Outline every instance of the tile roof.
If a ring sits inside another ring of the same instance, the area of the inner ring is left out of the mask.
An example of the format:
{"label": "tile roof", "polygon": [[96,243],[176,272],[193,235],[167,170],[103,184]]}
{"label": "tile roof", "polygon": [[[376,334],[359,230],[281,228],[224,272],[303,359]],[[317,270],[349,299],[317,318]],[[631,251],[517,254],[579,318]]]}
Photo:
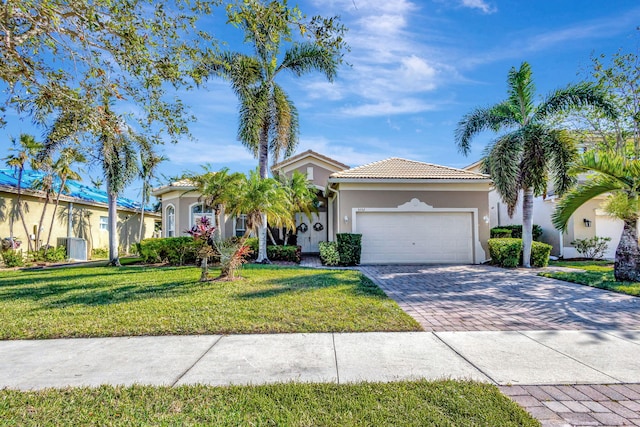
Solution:
{"label": "tile roof", "polygon": [[158,187],[152,189],[151,194],[155,196],[159,196],[179,188],[182,189],[193,190],[197,188],[196,184],[192,181],[188,179],[182,179],[177,181],[171,182],[170,184]]}
{"label": "tile roof", "polygon": [[353,179],[379,179],[383,180],[390,179],[417,179],[440,180],[488,180],[489,176],[483,174],[455,168],[398,158],[387,159],[346,170],[334,173],[330,176],[330,180]]}
{"label": "tile roof", "polygon": [[[94,203],[108,204],[108,197],[106,191],[85,185],[73,180],[68,180],[65,184],[68,190],[61,193],[65,196]],[[40,180],[46,175],[42,172],[29,170],[23,172],[21,187],[26,190],[38,191],[33,188],[35,183]],[[18,181],[12,169],[0,169],[0,187],[10,188],[14,191],[17,189]],[[140,210],[140,202],[119,196],[117,200],[117,205],[122,208],[136,210]],[[54,188],[56,193],[61,183],[57,177],[54,181]],[[150,206],[146,206],[145,211],[152,212],[153,210]]]}
{"label": "tile roof", "polygon": [[275,164],[271,168],[273,171],[283,166],[294,162],[307,156],[313,156],[339,167],[343,169],[349,169],[349,166],[327,156],[320,154],[310,149],[303,152],[295,155]]}

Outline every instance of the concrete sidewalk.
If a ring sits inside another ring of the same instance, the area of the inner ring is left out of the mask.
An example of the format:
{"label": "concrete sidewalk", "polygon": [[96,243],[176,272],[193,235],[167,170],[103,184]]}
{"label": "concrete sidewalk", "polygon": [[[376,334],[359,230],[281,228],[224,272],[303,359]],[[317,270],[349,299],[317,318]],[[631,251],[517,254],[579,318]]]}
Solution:
{"label": "concrete sidewalk", "polygon": [[284,382],[328,382],[387,381],[422,378],[431,379],[471,379],[502,385],[640,383],[640,331],[558,331],[506,332],[481,332],[348,333],[180,336],[104,338],[19,341],[0,341],[0,388],[37,389],[50,387],[147,384],[172,386],[198,383],[215,385]]}

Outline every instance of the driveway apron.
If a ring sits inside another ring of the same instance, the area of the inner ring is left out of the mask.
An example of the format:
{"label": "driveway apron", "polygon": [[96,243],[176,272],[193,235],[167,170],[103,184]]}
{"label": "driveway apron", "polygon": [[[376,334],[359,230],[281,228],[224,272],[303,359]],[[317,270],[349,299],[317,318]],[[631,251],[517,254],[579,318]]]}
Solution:
{"label": "driveway apron", "polygon": [[363,265],[359,269],[374,281],[427,331],[472,331],[577,330],[627,330],[640,329],[640,298],[538,276],[535,270],[510,270],[482,265]]}

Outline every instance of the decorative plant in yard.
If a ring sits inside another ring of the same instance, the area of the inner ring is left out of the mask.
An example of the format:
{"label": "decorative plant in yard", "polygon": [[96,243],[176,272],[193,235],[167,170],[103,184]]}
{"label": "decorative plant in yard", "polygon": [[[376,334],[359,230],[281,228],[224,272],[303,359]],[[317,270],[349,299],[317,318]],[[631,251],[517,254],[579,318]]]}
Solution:
{"label": "decorative plant in yard", "polygon": [[199,222],[186,232],[191,235],[195,241],[196,241],[201,245],[197,253],[201,260],[201,274],[200,281],[203,282],[211,280],[208,275],[208,259],[216,254],[214,247],[214,242],[213,238],[216,227],[211,225],[207,217],[202,217],[197,221]]}
{"label": "decorative plant in yard", "polygon": [[583,239],[577,239],[571,242],[571,243],[580,254],[584,257],[590,259],[601,259],[604,255],[608,248],[608,244],[612,239],[609,237],[602,237],[594,236],[594,237]]}
{"label": "decorative plant in yard", "polygon": [[238,278],[237,273],[240,268],[246,261],[252,250],[245,244],[244,239],[240,239],[232,237],[224,240],[214,239],[214,245],[216,252],[220,259],[221,273],[218,280],[234,280]]}

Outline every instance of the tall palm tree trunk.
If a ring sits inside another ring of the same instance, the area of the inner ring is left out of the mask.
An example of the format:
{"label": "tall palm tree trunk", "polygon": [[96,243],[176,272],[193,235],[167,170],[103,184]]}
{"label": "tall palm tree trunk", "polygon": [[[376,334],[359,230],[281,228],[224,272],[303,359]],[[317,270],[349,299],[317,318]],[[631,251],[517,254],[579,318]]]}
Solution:
{"label": "tall palm tree trunk", "polygon": [[113,193],[109,185],[108,186],[108,223],[109,245],[109,265],[114,266],[121,266],[119,259],[118,247],[117,224],[117,194]]}
{"label": "tall palm tree trunk", "polygon": [[19,173],[17,189],[18,194],[17,199],[17,209],[19,217],[20,218],[25,232],[28,245],[28,250],[33,252],[33,247],[28,228],[26,224],[26,221],[24,217],[24,213],[22,207],[22,187],[21,185],[22,181],[23,171],[24,170],[20,169]]}
{"label": "tall palm tree trunk", "polygon": [[[265,124],[262,129],[260,140],[259,155],[259,172],[262,179],[268,178],[268,156],[269,144],[268,140],[269,134],[269,129],[268,124]],[[267,218],[266,214],[261,214],[261,224],[258,229],[258,241],[259,245],[258,256],[255,262],[262,263],[268,263],[270,262],[267,256]]]}
{"label": "tall palm tree trunk", "polygon": [[144,225],[144,201],[143,204],[141,206],[140,219],[139,236],[138,241],[140,242],[143,240],[144,236],[143,237]]}
{"label": "tall palm tree trunk", "polygon": [[640,281],[640,251],[637,238],[636,223],[634,218],[629,220],[624,220],[624,226],[620,241],[617,247],[615,255],[614,272],[615,279],[618,281],[627,281],[636,282]]}
{"label": "tall palm tree trunk", "polygon": [[56,215],[59,204],[61,194],[66,184],[66,175],[62,177],[60,188],[56,196],[54,207],[51,220],[48,234],[47,239],[46,247],[48,248],[50,244],[51,237],[54,225],[55,219],[55,215]]}
{"label": "tall palm tree trunk", "polygon": [[34,245],[34,248],[37,252],[40,248],[40,240],[42,236],[42,232],[41,232],[48,205],[50,202],[50,196],[48,192],[47,192],[38,225],[38,229],[36,231],[36,237]]}
{"label": "tall palm tree trunk", "polygon": [[522,266],[526,268],[531,268],[531,255],[533,220],[533,190],[530,186],[524,189],[523,202],[523,224],[522,233],[523,259]]}

